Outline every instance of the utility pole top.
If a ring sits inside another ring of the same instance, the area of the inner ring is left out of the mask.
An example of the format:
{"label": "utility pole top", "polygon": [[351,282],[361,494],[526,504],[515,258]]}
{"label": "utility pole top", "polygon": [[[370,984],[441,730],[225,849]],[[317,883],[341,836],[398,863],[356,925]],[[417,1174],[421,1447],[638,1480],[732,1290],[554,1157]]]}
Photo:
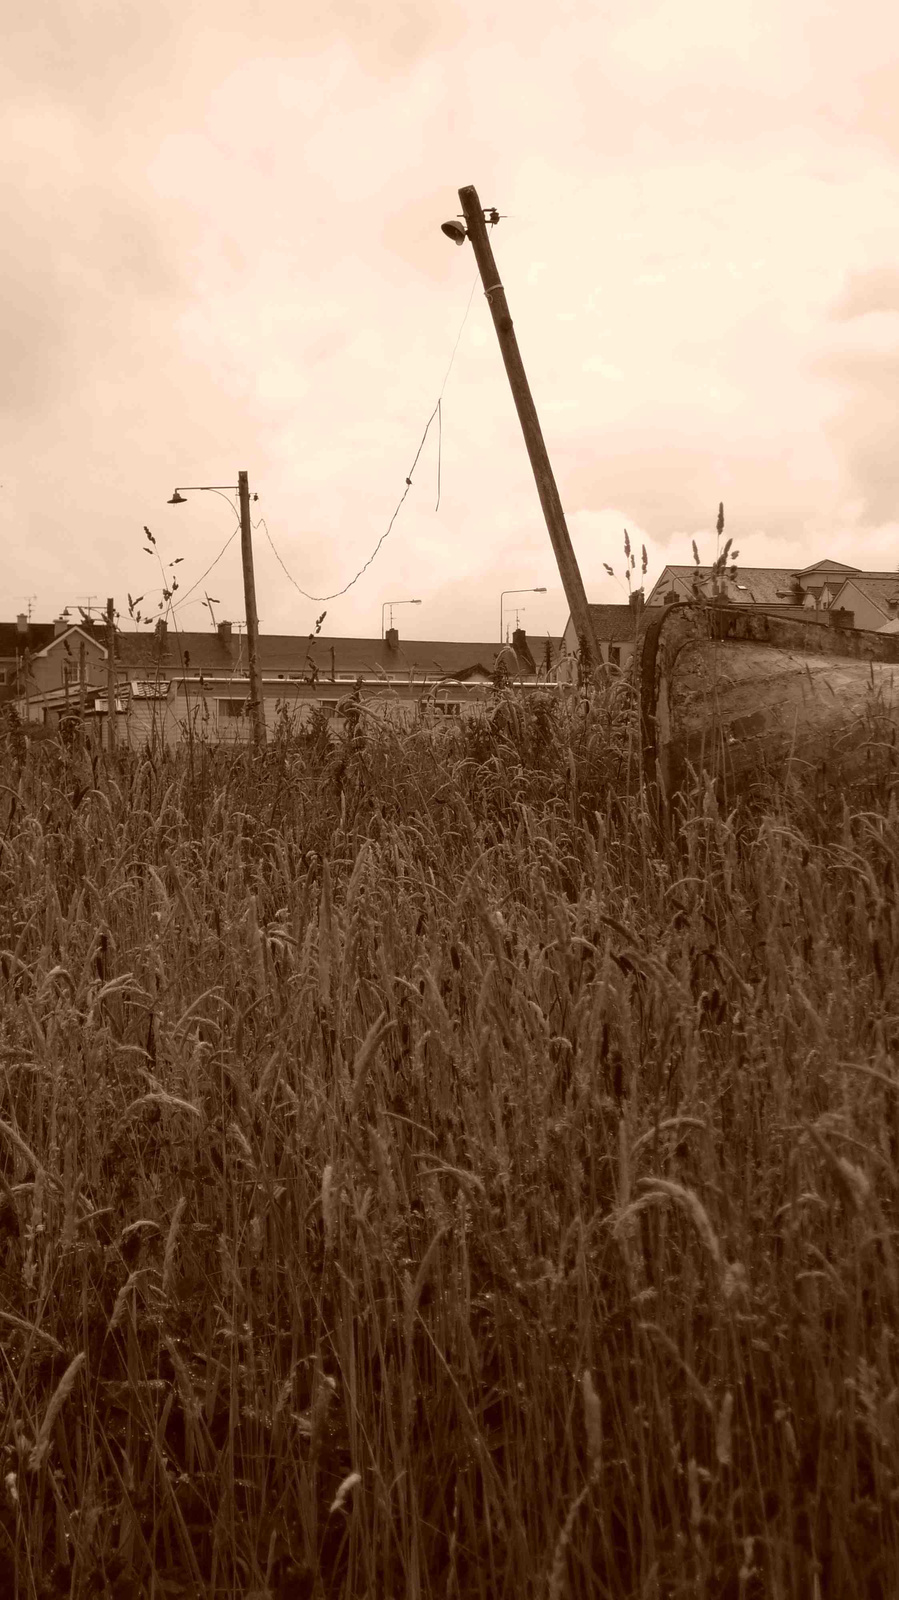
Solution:
{"label": "utility pole top", "polygon": [[[532,468],[540,501],[583,659],[589,657],[594,666],[600,659],[582,579],[572,544],[534,402],[529,387],[506,298],[489,239],[484,211],[474,186],[466,186],[458,191],[466,226],[490,309]],[[492,209],[488,218],[491,223],[499,219],[499,214]]]}

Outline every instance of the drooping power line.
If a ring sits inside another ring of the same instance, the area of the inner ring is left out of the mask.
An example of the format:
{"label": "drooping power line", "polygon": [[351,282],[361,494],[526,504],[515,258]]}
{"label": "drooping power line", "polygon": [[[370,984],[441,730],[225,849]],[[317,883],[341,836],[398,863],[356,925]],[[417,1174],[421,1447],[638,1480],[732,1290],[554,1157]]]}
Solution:
{"label": "drooping power line", "polygon": [[438,422],[437,499],[435,509],[439,508],[441,477],[442,433],[442,399],[470,311],[478,278],[476,274],[436,404],[426,425],[414,459],[405,479],[405,487],[386,528],[370,556],[351,580],[342,588],[327,596],[315,596],[304,590],[289,571],[274,544],[265,519],[261,517],[254,527],[262,526],[275,556],[290,582],[304,598],[318,603],[340,597],[354,585],[372,563],[390,532],[412,485],[412,477],[435,417]]}

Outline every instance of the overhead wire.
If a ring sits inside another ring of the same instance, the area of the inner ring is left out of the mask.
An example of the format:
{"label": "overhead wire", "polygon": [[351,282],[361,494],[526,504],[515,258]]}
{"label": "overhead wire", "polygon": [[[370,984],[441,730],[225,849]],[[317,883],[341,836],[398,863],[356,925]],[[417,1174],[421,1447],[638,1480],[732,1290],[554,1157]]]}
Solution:
{"label": "overhead wire", "polygon": [[265,519],[261,517],[254,527],[262,526],[274,554],[289,581],[303,597],[316,603],[328,601],[343,595],[356,583],[373,561],[390,533],[412,485],[412,477],[435,417],[438,421],[437,497],[435,511],[439,508],[441,487],[442,431],[442,400],[471,308],[478,279],[476,273],[466,307],[436,403],[429,417],[413,461],[405,480],[405,487],[386,528],[370,556],[348,584],[333,593],[323,596],[316,596],[304,590],[297,582],[286,566],[273,541]]}
{"label": "overhead wire", "polygon": [[[225,499],[237,517],[236,526],[212,563],[190,588],[186,590],[181,599],[173,609],[177,611],[185,604],[189,596],[205,579],[218,563],[240,530],[240,517],[236,507],[225,493],[220,496]],[[217,490],[208,492],[221,492]]]}
{"label": "overhead wire", "polygon": [[[442,440],[442,401],[471,308],[478,279],[476,273],[435,407],[429,417],[413,461],[406,476],[405,487],[387,526],[371,555],[347,585],[331,594],[324,596],[315,596],[302,589],[286,566],[275,545],[264,517],[253,523],[254,529],[263,528],[273,552],[287,578],[302,596],[317,603],[340,597],[354,585],[372,563],[392,529],[401,508],[412,486],[412,476],[419,460],[432,424],[436,416],[438,423],[437,496],[435,510],[439,509],[441,488]],[[240,518],[232,502],[226,494],[222,494],[237,516],[237,525],[211,564],[185,592],[172,610],[177,612],[220,561],[240,529]]]}

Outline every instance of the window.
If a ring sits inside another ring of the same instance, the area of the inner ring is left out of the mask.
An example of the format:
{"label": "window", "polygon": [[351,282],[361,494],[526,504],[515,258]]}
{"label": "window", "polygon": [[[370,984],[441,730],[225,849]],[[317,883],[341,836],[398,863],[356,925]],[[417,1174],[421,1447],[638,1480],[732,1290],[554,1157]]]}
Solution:
{"label": "window", "polygon": [[219,717],[227,719],[241,718],[247,715],[248,703],[246,699],[218,699],[217,704]]}
{"label": "window", "polygon": [[448,717],[459,717],[461,714],[461,701],[436,701],[434,706],[435,714]]}
{"label": "window", "polygon": [[340,702],[335,699],[322,699],[316,703],[328,717],[334,717],[337,715]]}

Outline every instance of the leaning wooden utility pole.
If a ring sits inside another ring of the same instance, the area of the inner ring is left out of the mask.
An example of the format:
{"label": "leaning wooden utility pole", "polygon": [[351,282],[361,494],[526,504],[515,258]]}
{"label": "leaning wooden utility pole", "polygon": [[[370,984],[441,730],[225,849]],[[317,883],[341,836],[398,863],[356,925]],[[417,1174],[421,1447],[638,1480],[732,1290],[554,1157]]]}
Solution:
{"label": "leaning wooden utility pole", "polygon": [[108,598],[106,611],[107,673],[107,697],[108,729],[107,740],[109,753],[114,754],[116,749],[116,684],[114,598]]}
{"label": "leaning wooden utility pole", "polygon": [[266,726],[262,679],[258,656],[258,623],[253,562],[248,475],[246,471],[239,471],[238,476],[242,555],[253,729],[254,740],[259,747],[266,745]]}
{"label": "leaning wooden utility pole", "polygon": [[465,186],[459,193],[467,228],[496,330],[502,355],[533,471],[541,504],[582,655],[596,665],[600,659],[585,592],[533,399],[530,392],[504,290],[500,280],[488,235],[483,209],[474,186]]}

